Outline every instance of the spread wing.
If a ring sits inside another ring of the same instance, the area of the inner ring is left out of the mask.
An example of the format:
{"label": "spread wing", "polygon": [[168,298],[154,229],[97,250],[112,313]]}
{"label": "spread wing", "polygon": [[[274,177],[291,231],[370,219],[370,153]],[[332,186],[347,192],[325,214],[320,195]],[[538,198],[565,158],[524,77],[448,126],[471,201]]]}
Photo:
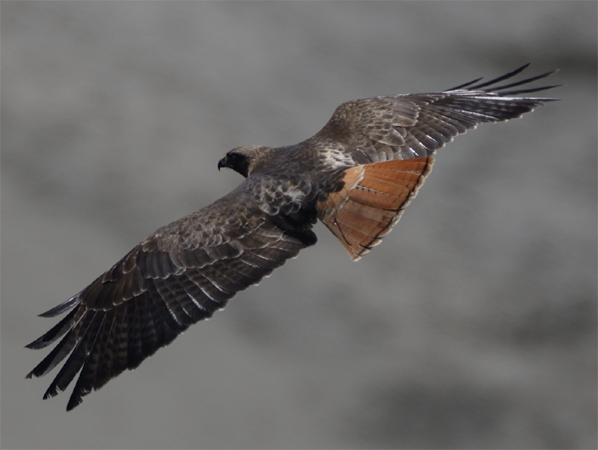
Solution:
{"label": "spread wing", "polygon": [[[210,317],[215,311],[222,309],[237,292],[255,284],[304,248],[315,243],[316,237],[310,229],[316,214],[301,215],[292,197],[265,192],[268,187],[259,178],[247,180],[234,191],[211,205],[158,230],[132,250],[109,270],[71,299],[40,316],[53,317],[70,310],[69,314],[48,332],[26,347],[35,349],[44,348],[62,337],[61,341],[42,362],[26,376],[44,376],[68,356],[67,360],[46,392],[44,398],[55,396],[66,388],[80,370],[80,375],[68,403],[67,410],[75,408],[91,390],[99,388],[126,369],[132,369],[197,321]],[[269,197],[271,202],[260,209],[251,199]],[[292,219],[295,231],[283,226],[288,223]]]}
{"label": "spread wing", "polygon": [[529,64],[505,75],[484,83],[478,83],[479,79],[439,93],[415,94],[379,97],[347,102],[338,107],[331,119],[319,133],[302,144],[314,151],[322,167],[330,169],[347,167],[331,190],[326,200],[318,204],[318,216],[341,242],[351,257],[356,261],[389,233],[430,172],[433,162],[432,154],[455,137],[485,122],[497,122],[519,117],[544,102],[557,99],[516,96],[557,87],[549,86],[534,88],[512,89],[549,76],[552,72],[500,86],[495,85],[522,72]]}
{"label": "spread wing", "polygon": [[551,98],[517,97],[519,95],[554,88],[559,86],[547,86],[534,88],[512,89],[549,76],[555,71],[500,86],[495,85],[522,72],[530,64],[526,64],[512,72],[487,82],[476,84],[480,79],[461,85],[443,92],[377,97],[347,102],[339,106],[325,127],[305,143],[316,150],[327,160],[329,165],[351,165],[430,156],[458,135],[485,122],[499,122],[519,117],[545,102],[556,100]]}

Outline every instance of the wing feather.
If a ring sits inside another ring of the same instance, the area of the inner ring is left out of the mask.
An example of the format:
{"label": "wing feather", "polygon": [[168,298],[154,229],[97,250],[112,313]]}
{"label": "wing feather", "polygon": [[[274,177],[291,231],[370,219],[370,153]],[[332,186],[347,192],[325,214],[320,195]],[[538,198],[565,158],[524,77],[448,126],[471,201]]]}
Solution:
{"label": "wing feather", "polygon": [[377,97],[347,102],[339,106],[325,127],[311,139],[305,141],[305,145],[316,149],[320,155],[330,166],[335,167],[339,160],[339,153],[345,155],[344,163],[349,166],[398,159],[408,159],[432,155],[455,137],[485,122],[497,122],[517,118],[546,102],[557,100],[553,98],[519,97],[515,95],[551,89],[559,86],[550,86],[510,91],[505,89],[529,83],[550,76],[554,71],[502,86],[494,86],[499,82],[517,75],[529,65],[525,66],[488,82],[474,85],[477,80],[446,91],[436,93],[414,94]]}
{"label": "wing feather", "polygon": [[[310,229],[316,214],[315,205],[300,224],[303,228],[286,230],[276,226],[277,222],[288,224],[290,219],[273,217],[252,202],[252,198],[263,196],[260,185],[261,179],[247,179],[237,190],[209,206],[158,230],[135,248],[109,270],[74,297],[43,315],[53,316],[75,307],[70,313],[48,332],[27,347],[42,348],[64,336],[57,346],[27,375],[37,377],[46,374],[68,357],[43,397],[52,397],[65,389],[80,371],[79,376],[67,406],[67,411],[80,404],[84,395],[101,387],[124,370],[136,368],[143,360],[174,340],[176,336],[198,321],[212,316],[215,311],[222,309],[237,292],[255,284],[301,250],[315,242],[316,238]],[[300,223],[299,207],[285,204],[292,200],[292,196],[274,195],[279,203],[270,205],[278,214],[293,213],[293,223]]]}

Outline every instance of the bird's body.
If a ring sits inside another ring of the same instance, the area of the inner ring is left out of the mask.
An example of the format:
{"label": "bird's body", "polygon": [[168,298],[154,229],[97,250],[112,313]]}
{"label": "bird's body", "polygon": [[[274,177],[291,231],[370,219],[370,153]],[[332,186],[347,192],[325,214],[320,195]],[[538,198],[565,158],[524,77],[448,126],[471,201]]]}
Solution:
{"label": "bird's body", "polygon": [[545,77],[549,73],[504,86],[488,87],[522,71],[525,66],[500,78],[476,85],[477,80],[444,92],[378,97],[348,102],[339,106],[326,126],[313,137],[296,145],[278,148],[251,146],[232,149],[217,165],[235,170],[246,178],[235,190],[213,203],[156,231],[127,254],[109,270],[72,298],[41,315],[48,318],[71,310],[55,327],[27,347],[43,348],[62,337],[58,345],[27,377],[44,375],[69,356],[43,398],[51,397],[63,390],[81,370],[67,409],[71,409],[81,403],[82,397],[127,369],[132,369],[195,322],[209,317],[238,292],[259,281],[301,250],[316,243],[313,227],[318,218],[335,234],[353,259],[360,259],[390,231],[431,170],[434,152],[459,135],[483,122],[497,122],[517,117],[550,99],[515,96],[549,88],[554,86],[509,91],[505,90]]}

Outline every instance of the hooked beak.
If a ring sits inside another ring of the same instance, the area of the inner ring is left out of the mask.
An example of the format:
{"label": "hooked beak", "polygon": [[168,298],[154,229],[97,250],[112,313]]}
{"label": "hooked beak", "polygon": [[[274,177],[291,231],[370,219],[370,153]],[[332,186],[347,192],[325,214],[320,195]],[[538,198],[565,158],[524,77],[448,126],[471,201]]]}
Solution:
{"label": "hooked beak", "polygon": [[219,160],[218,165],[218,170],[221,171],[219,170],[223,167],[228,167],[227,161],[227,157],[226,156]]}

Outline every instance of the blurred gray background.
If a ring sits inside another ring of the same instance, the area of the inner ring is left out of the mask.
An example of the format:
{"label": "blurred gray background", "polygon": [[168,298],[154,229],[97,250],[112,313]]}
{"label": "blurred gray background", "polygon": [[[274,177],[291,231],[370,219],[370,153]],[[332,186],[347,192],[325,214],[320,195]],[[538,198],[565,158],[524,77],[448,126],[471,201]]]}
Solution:
{"label": "blurred gray background", "polygon": [[[377,448],[596,448],[596,2],[549,2],[219,3],[201,2],[2,2],[2,330],[2,448]],[[235,299],[209,322],[198,324],[132,372],[123,373],[69,414],[64,412],[70,391],[45,402],[41,398],[52,377],[25,381],[24,377],[48,352],[23,349],[57,321],[35,317],[79,291],[156,228],[216,200],[242,182],[238,173],[216,170],[217,160],[232,147],[251,144],[277,146],[296,143],[318,132],[341,102],[370,96],[446,89],[479,76],[496,77],[532,60],[529,76],[560,67],[549,82],[568,85],[550,94],[564,98],[516,121],[477,128],[440,151],[432,174],[396,229],[374,251],[355,264],[325,227],[317,225],[319,243]]]}

